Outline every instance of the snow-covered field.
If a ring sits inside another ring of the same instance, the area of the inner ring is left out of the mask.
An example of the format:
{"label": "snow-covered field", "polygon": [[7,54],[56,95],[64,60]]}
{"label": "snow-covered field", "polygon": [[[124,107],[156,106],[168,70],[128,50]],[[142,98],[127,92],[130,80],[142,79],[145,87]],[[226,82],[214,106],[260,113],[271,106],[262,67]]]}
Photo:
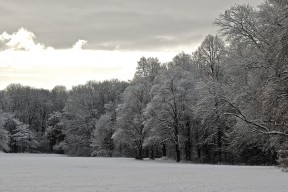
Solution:
{"label": "snow-covered field", "polygon": [[202,192],[288,192],[288,173],[284,173],[275,167],[241,166],[206,165],[186,164],[178,164],[168,160],[159,160],[153,161],[149,160],[139,161],[133,159],[119,158],[91,158],[69,157],[58,155],[28,154],[8,154],[0,153],[0,192],[101,192]]}

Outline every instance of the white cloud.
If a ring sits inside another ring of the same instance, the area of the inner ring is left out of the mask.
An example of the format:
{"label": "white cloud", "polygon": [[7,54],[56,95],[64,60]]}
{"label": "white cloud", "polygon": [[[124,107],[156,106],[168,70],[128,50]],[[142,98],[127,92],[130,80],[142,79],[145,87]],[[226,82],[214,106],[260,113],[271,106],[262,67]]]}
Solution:
{"label": "white cloud", "polygon": [[[20,50],[31,51],[50,50],[48,51],[55,50],[55,48],[51,47],[45,47],[45,45],[40,43],[36,43],[35,41],[36,37],[34,33],[22,27],[18,31],[11,34],[10,34],[5,31],[1,34],[0,35],[0,51],[7,50],[12,50],[16,51]],[[83,46],[84,46],[88,43],[86,42],[88,41],[79,39],[72,47],[75,50],[82,50]]]}
{"label": "white cloud", "polygon": [[82,46],[84,46],[88,43],[87,42],[86,40],[80,40],[80,39],[73,45],[73,49],[80,50],[84,47]]}
{"label": "white cloud", "polygon": [[24,50],[29,51],[40,50],[44,50],[45,48],[45,46],[43,44],[37,43],[34,41],[36,37],[34,33],[26,29],[22,28],[20,28],[17,32],[10,34],[6,32],[3,32],[0,36],[0,41],[3,48],[4,46],[4,49],[17,50]]}
{"label": "white cloud", "polygon": [[[83,84],[90,80],[95,80],[99,81],[111,79],[129,80],[133,78],[138,60],[143,56],[148,57],[158,57],[160,61],[165,62],[169,61],[177,54],[174,52],[138,52],[126,51],[128,52],[113,50],[115,51],[103,51],[86,49],[82,50],[82,47],[88,42],[84,40],[78,40],[70,49],[57,49],[50,47],[48,47],[40,43],[35,43],[35,34],[32,32],[22,28],[15,33],[9,34],[5,32],[0,35],[0,43],[4,44],[6,47],[4,51],[0,51],[0,90],[12,83],[19,83],[31,86],[51,89],[56,85],[64,85],[70,88],[74,85]],[[27,50],[25,51],[17,51],[19,50]]]}

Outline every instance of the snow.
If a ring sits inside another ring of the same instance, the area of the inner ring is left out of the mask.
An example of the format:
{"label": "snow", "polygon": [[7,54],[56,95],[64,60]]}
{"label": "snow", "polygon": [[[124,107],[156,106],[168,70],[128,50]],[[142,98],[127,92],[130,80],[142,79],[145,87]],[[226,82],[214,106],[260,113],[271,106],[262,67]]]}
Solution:
{"label": "snow", "polygon": [[210,192],[269,192],[273,191],[278,192],[288,192],[288,174],[275,167],[245,166],[209,165],[193,164],[178,164],[168,160],[146,160],[142,161],[124,158],[100,158],[68,157],[60,155],[34,154],[10,154],[0,153],[0,191],[7,192],[108,192]]}

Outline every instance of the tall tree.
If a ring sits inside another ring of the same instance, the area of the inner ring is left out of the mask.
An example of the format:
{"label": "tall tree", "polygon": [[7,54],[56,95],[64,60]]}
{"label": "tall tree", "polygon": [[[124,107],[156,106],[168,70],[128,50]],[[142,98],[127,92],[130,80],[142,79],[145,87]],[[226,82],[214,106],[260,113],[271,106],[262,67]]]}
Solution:
{"label": "tall tree", "polygon": [[152,81],[157,74],[158,74],[158,72],[161,68],[160,62],[159,62],[158,58],[148,57],[150,58],[141,57],[137,64],[136,70],[134,78],[138,78],[149,77]]}
{"label": "tall tree", "polygon": [[64,153],[64,143],[63,143],[65,136],[64,132],[65,128],[65,125],[63,121],[63,116],[64,114],[60,112],[56,112],[52,113],[47,121],[48,127],[45,134],[49,142],[49,146],[50,152],[59,153]]}
{"label": "tall tree", "polygon": [[9,151],[9,138],[8,131],[4,129],[4,126],[3,126],[5,122],[5,118],[6,119],[4,114],[2,110],[1,109],[0,107],[0,151]]}
{"label": "tall tree", "polygon": [[84,85],[80,85],[72,88],[70,92],[69,97],[64,110],[63,121],[65,125],[65,131],[64,129],[66,147],[64,147],[66,153],[71,155],[88,156],[91,154],[90,139],[92,131],[95,125],[95,121],[98,115],[96,90],[88,84]]}
{"label": "tall tree", "polygon": [[114,141],[113,141],[112,137],[115,131],[116,117],[116,107],[115,103],[109,102],[109,103],[105,105],[106,113],[102,115],[101,116],[96,122],[96,124],[91,140],[92,144],[91,145],[93,148],[93,156],[105,156],[112,157],[115,147]]}
{"label": "tall tree", "polygon": [[74,155],[90,156],[93,150],[90,144],[93,131],[95,128],[97,121],[105,112],[105,104],[111,102],[117,105],[121,99],[120,96],[123,91],[126,87],[128,83],[115,80],[99,82],[90,81],[84,85],[74,87],[69,93],[69,97],[64,109],[63,121],[65,126],[65,142],[67,147],[65,152]]}
{"label": "tall tree", "polygon": [[[264,3],[256,10],[249,6],[235,6],[221,14],[215,23],[220,27],[220,32],[230,44],[229,62],[232,62],[227,72],[233,72],[229,79],[230,95],[235,95],[225,101],[235,110],[231,113],[226,113],[236,116],[242,127],[259,134],[270,135],[266,141],[280,137],[287,137],[287,128],[284,123],[286,114],[282,107],[288,106],[284,103],[287,101],[285,87],[287,87],[283,79],[285,72],[285,66],[287,66],[287,60],[285,61],[285,46],[283,46],[283,40],[285,37],[282,32],[286,30],[285,14],[287,19],[287,4],[282,1],[272,0]],[[236,70],[240,75],[235,76],[245,80],[242,84],[234,80]],[[280,142],[271,142],[272,146],[277,147]]]}
{"label": "tall tree", "polygon": [[200,46],[193,54],[193,60],[200,70],[200,73],[205,76],[208,76],[217,81],[219,81],[222,75],[223,64],[225,64],[223,62],[226,56],[225,46],[223,41],[217,36],[208,35],[204,40]]}
{"label": "tall tree", "polygon": [[56,86],[52,89],[51,94],[51,98],[53,107],[53,111],[62,111],[64,109],[65,105],[65,104],[67,101],[68,95],[68,91],[67,91],[65,86]]}
{"label": "tall tree", "polygon": [[151,119],[148,119],[147,126],[150,126],[153,132],[152,136],[156,134],[163,140],[168,140],[174,143],[175,147],[175,152],[176,160],[178,163],[181,159],[180,147],[181,143],[181,137],[183,137],[183,131],[185,126],[186,118],[189,117],[189,111],[191,111],[191,105],[193,105],[193,78],[189,72],[185,71],[179,67],[173,67],[164,72],[157,76],[156,83],[151,90],[153,98],[149,104],[146,109],[146,115]]}
{"label": "tall tree", "polygon": [[123,94],[123,102],[118,108],[118,114],[116,127],[116,131],[113,136],[113,139],[117,140],[121,142],[129,144],[132,148],[136,149],[136,159],[143,159],[143,146],[144,140],[147,135],[147,131],[144,128],[144,124],[145,118],[143,113],[146,106],[150,100],[150,96],[149,94],[151,87],[151,81],[146,79],[142,78],[141,79],[135,80],[132,85],[127,88]]}

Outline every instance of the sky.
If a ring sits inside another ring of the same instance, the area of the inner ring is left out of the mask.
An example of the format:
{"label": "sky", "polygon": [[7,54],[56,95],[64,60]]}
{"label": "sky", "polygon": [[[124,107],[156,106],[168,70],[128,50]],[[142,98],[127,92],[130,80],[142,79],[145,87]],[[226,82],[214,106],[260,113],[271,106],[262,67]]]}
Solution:
{"label": "sky", "polygon": [[39,88],[51,89],[57,85],[64,85],[69,89],[74,85],[83,84],[90,80],[102,81],[117,78],[125,81],[132,79],[136,68],[137,62],[142,56],[149,57],[158,57],[161,62],[168,62],[176,55],[182,51],[189,53],[194,52],[208,34],[217,34],[217,27],[213,25],[213,21],[224,11],[237,4],[249,4],[254,7],[260,4],[263,0],[141,0],[62,0],[0,0],[0,90],[12,83],[19,83]]}

